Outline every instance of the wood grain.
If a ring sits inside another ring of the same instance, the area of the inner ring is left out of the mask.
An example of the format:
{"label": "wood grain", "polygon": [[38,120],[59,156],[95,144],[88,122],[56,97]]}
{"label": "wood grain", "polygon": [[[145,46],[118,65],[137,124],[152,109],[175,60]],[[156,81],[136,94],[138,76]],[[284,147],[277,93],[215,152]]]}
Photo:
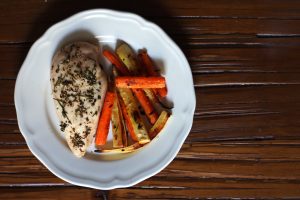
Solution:
{"label": "wood grain", "polygon": [[[0,4],[0,133],[0,199],[196,199],[217,198],[300,199],[300,92],[300,63],[299,59],[300,45],[300,2],[291,0],[285,1],[268,0],[260,1],[251,1],[219,0],[215,1],[199,0],[135,1],[78,1],[39,0],[15,1],[2,0]],[[32,44],[53,24],[80,11],[94,8],[106,8],[137,13],[162,27],[181,48],[189,61],[193,75],[197,102],[192,130],[174,161],[160,173],[132,187],[107,191],[102,191],[74,186],[59,179],[50,172],[33,156],[19,130],[14,105],[14,87],[18,72]]]}

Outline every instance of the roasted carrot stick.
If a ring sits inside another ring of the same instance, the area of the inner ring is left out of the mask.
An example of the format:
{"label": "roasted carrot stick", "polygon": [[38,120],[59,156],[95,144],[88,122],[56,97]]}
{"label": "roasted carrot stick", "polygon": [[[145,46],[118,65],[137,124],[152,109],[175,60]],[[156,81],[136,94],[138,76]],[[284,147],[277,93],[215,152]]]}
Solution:
{"label": "roasted carrot stick", "polygon": [[106,142],[109,129],[109,127],[114,100],[115,97],[113,92],[107,92],[105,98],[99,121],[95,140],[96,145],[104,145]]}
{"label": "roasted carrot stick", "polygon": [[118,97],[119,101],[120,107],[122,111],[123,116],[125,121],[126,126],[131,137],[133,141],[138,141],[138,140],[134,131],[134,129],[130,119],[128,113],[126,109],[126,107],[122,98],[120,96]]}
{"label": "roasted carrot stick", "polygon": [[159,95],[161,97],[166,97],[167,95],[167,88],[165,87],[163,88],[156,88],[155,90],[155,94]]}
{"label": "roasted carrot stick", "polygon": [[112,52],[108,50],[103,50],[103,52],[102,52],[105,57],[113,64],[122,75],[128,75],[129,73],[128,69],[126,67],[120,59]]}
{"label": "roasted carrot stick", "polygon": [[158,118],[158,115],[149,99],[146,95],[143,89],[136,89],[132,89],[133,92],[140,103],[146,114],[151,124],[154,124]]}
{"label": "roasted carrot stick", "polygon": [[165,78],[163,77],[133,77],[125,76],[123,77],[116,77],[115,81],[116,85],[116,87],[121,88],[162,88],[166,86]]}
{"label": "roasted carrot stick", "polygon": [[[140,60],[142,64],[145,68],[147,73],[147,75],[154,76],[159,76],[159,73],[154,69],[154,65],[151,59],[147,53],[146,51],[141,51],[138,55]],[[166,97],[167,93],[167,88],[165,87],[163,88],[161,88],[155,89],[155,93],[161,97]]]}
{"label": "roasted carrot stick", "polygon": [[148,55],[146,51],[141,51],[138,55],[140,62],[141,60],[142,66],[146,67],[145,68],[147,73],[147,75],[154,76],[158,76],[159,74],[155,71],[153,63]]}

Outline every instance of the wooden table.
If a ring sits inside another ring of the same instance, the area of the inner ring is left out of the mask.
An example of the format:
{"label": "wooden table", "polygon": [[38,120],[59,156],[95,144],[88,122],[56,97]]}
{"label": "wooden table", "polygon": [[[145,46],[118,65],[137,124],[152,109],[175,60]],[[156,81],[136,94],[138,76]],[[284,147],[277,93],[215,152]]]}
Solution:
{"label": "wooden table", "polygon": [[[245,198],[291,198],[300,199],[300,46],[300,1],[235,1],[231,0],[209,1],[192,0],[138,1],[65,1],[39,0],[17,1],[1,0],[0,5],[0,157],[0,199],[149,199]],[[93,8],[108,8],[136,13],[160,25],[183,50],[189,61],[193,73],[197,102],[193,127],[179,154],[173,162],[159,174],[130,188],[102,191],[74,186],[59,179],[50,172],[31,154],[18,128],[13,98],[14,87],[17,74],[30,46],[53,24],[77,12]]]}

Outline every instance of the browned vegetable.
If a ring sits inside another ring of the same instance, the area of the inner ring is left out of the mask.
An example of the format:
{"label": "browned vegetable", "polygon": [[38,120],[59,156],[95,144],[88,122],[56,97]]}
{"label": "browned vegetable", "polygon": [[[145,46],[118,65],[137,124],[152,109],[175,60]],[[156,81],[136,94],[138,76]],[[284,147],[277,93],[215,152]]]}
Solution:
{"label": "browned vegetable", "polygon": [[103,153],[129,153],[134,151],[139,148],[143,146],[144,145],[142,145],[138,143],[135,143],[127,147],[114,149],[103,149],[98,151],[98,152]]}
{"label": "browned vegetable", "polygon": [[131,74],[137,74],[139,73],[139,69],[137,60],[134,52],[131,47],[127,44],[126,43],[122,43],[122,44],[118,46],[116,50],[116,54],[118,55],[120,59],[125,65],[128,69]]}
{"label": "browned vegetable", "polygon": [[149,99],[146,95],[144,91],[145,90],[139,89],[132,89],[132,90],[136,97],[139,101],[141,105],[145,112],[145,113],[151,124],[154,124],[158,118],[158,115],[156,111],[155,110],[153,105]]}
{"label": "browned vegetable", "polygon": [[166,87],[166,82],[164,77],[146,77],[128,76],[123,76],[121,77],[117,77],[115,80],[116,87],[121,88],[162,88]]}
{"label": "browned vegetable", "polygon": [[119,148],[127,146],[127,137],[125,127],[123,122],[123,118],[120,108],[119,110],[118,100],[116,97],[115,99],[112,110],[112,116],[111,120],[112,124],[113,142],[113,147],[115,148]]}
{"label": "browned vegetable", "polygon": [[[125,114],[123,111],[123,114],[128,115],[128,120],[129,120],[132,127],[131,135],[133,140],[139,142],[140,144],[144,144],[150,142],[150,139],[147,132],[146,128],[142,119],[139,112],[138,107],[136,100],[133,95],[131,90],[130,89],[122,88],[124,89],[119,89],[119,93],[121,98],[121,100],[124,104],[125,110]],[[124,111],[124,108],[121,109]]]}
{"label": "browned vegetable", "polygon": [[162,130],[166,123],[169,118],[169,114],[165,111],[162,111],[162,112],[159,117],[155,124],[153,126],[150,130],[149,135],[152,140],[161,130]]}
{"label": "browned vegetable", "polygon": [[115,95],[113,92],[109,92],[109,90],[106,94],[103,106],[99,120],[98,125],[95,141],[96,145],[102,145],[106,144],[107,136],[108,134],[110,121],[111,117],[112,109],[115,97]]}

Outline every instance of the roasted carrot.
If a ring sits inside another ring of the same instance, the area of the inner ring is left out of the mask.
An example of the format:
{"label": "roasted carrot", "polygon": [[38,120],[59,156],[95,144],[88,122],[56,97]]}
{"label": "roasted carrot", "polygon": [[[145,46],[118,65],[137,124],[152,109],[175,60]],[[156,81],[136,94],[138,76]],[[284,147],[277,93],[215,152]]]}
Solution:
{"label": "roasted carrot", "polygon": [[132,89],[133,92],[140,103],[146,114],[151,124],[154,124],[158,118],[158,115],[149,99],[146,95],[143,89],[136,89]]}
{"label": "roasted carrot", "polygon": [[155,94],[161,97],[166,97],[167,95],[167,88],[165,87],[163,88],[157,88],[154,90]]}
{"label": "roasted carrot", "polygon": [[105,98],[98,125],[95,141],[96,145],[104,145],[106,142],[108,133],[112,110],[113,105],[115,96],[113,92],[107,92]]}
{"label": "roasted carrot", "polygon": [[152,61],[148,55],[146,51],[141,51],[138,55],[140,61],[145,68],[147,73],[147,75],[152,76],[157,76],[159,75],[156,70],[155,72],[154,66]]}
{"label": "roasted carrot", "polygon": [[118,97],[121,110],[122,110],[122,112],[125,122],[126,126],[131,137],[133,141],[138,141],[138,140],[134,131],[133,126],[129,117],[129,115],[126,109],[126,107],[122,98],[120,97]]}
{"label": "roasted carrot", "polygon": [[112,52],[108,50],[103,50],[103,52],[102,52],[105,57],[113,64],[122,75],[128,75],[129,73],[128,69],[126,67],[120,59]]}
{"label": "roasted carrot", "polygon": [[116,77],[115,81],[116,87],[121,88],[158,88],[162,88],[166,86],[165,78],[163,77],[135,77],[125,76],[123,77]]}
{"label": "roasted carrot", "polygon": [[[152,76],[159,76],[159,73],[155,70],[154,65],[151,59],[146,51],[141,51],[138,55],[140,60],[142,64],[145,68],[147,73],[147,75]],[[167,88],[165,87],[163,88],[159,88],[155,89],[155,94],[161,97],[166,97],[167,95]]]}

